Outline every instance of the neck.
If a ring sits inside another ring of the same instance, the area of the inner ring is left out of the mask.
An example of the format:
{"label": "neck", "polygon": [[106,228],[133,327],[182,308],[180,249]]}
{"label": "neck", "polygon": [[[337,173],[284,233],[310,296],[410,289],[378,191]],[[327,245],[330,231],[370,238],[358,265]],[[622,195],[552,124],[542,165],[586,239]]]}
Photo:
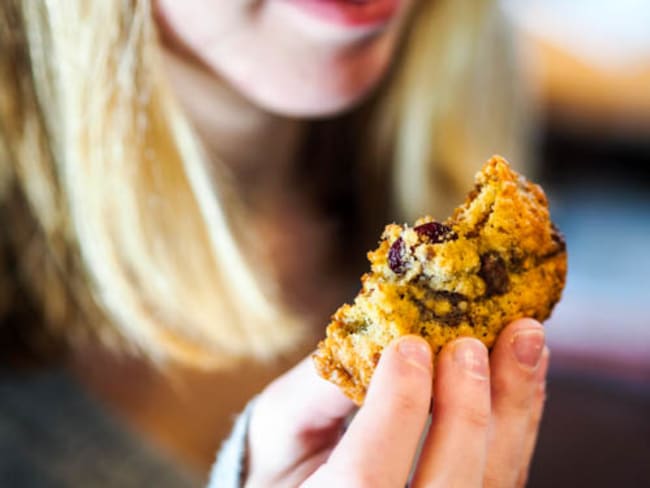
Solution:
{"label": "neck", "polygon": [[226,165],[244,187],[244,191],[250,190],[259,193],[275,192],[287,187],[303,132],[303,124],[299,120],[283,117],[270,113],[255,105],[238,93],[216,74],[199,63],[171,49],[164,49],[163,58],[171,84],[186,113],[198,134],[211,160]]}
{"label": "neck", "polygon": [[[325,216],[309,190],[296,183],[296,161],[305,131],[306,124],[298,120],[279,116],[263,110],[240,95],[216,74],[188,56],[167,48],[163,51],[165,64],[172,87],[214,164],[225,165],[234,177],[237,191],[245,206],[246,217],[258,237],[257,241],[264,242],[262,258],[272,263],[279,288],[295,301],[292,305],[314,311],[325,303],[330,310],[332,300],[326,299],[321,282],[316,290],[304,286],[305,269],[322,275],[322,268],[327,267],[335,222]],[[288,256],[284,260],[277,256]]]}

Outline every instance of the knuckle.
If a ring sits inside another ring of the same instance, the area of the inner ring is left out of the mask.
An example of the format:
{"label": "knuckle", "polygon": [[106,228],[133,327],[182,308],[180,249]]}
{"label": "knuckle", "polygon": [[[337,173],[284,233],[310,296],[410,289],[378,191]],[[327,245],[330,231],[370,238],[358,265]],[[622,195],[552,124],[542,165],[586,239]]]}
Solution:
{"label": "knuckle", "polygon": [[537,383],[535,372],[523,371],[510,372],[500,371],[495,373],[491,379],[492,390],[499,394],[506,394],[510,392],[525,391],[530,391]]}
{"label": "knuckle", "polygon": [[386,381],[390,392],[388,396],[391,410],[407,413],[415,413],[425,408],[428,408],[430,401],[431,377],[423,368],[408,364],[401,363],[396,366],[391,375],[390,381]]}
{"label": "knuckle", "polygon": [[512,396],[503,399],[499,402],[498,411],[512,417],[528,417],[534,409],[534,403],[531,396],[525,397]]}
{"label": "knuckle", "polygon": [[512,414],[516,415],[521,414],[527,414],[536,403],[536,393],[532,384],[523,384],[502,378],[495,378],[492,382],[491,388],[492,392],[492,396],[499,410],[506,410]]}
{"label": "knuckle", "polygon": [[486,429],[490,422],[490,413],[489,409],[478,405],[466,405],[458,408],[458,413],[463,422],[475,429]]}
{"label": "knuckle", "polygon": [[399,382],[415,382],[428,381],[431,376],[431,372],[427,370],[424,366],[420,365],[408,360],[399,359],[392,362],[392,375],[394,375]]}
{"label": "knuckle", "polygon": [[401,389],[395,391],[391,398],[392,410],[406,414],[416,413],[419,410],[421,405],[420,396],[408,390],[399,388]]}

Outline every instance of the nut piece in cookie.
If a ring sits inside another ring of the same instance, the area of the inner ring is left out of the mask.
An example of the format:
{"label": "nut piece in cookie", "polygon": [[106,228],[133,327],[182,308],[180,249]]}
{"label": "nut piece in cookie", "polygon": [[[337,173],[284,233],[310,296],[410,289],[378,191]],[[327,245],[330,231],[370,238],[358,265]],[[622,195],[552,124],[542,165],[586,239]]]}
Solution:
{"label": "nut piece in cookie", "polygon": [[490,348],[503,327],[517,318],[530,317],[542,321],[549,317],[563,290],[567,267],[566,245],[562,236],[550,219],[547,200],[542,189],[514,172],[503,158],[495,155],[476,176],[476,184],[464,203],[442,224],[429,217],[420,218],[413,227],[390,224],[385,229],[378,248],[368,254],[372,270],[361,278],[362,288],[352,305],[345,304],[337,310],[327,328],[327,337],[319,344],[314,361],[319,374],[337,385],[358,404],[362,403],[375,367],[384,348],[397,337],[409,334],[419,334],[430,343],[435,357],[444,344],[460,336],[476,337]]}

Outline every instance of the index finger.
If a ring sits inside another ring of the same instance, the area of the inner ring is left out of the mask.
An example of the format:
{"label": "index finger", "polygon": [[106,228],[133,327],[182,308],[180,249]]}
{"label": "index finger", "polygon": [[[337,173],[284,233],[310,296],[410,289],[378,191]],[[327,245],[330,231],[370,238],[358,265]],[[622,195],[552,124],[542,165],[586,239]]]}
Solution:
{"label": "index finger", "polygon": [[346,485],[382,487],[405,486],[419,441],[428,416],[432,389],[432,358],[430,346],[420,337],[406,336],[390,344],[384,351],[375,371],[363,406],[357,414],[346,433],[333,452],[327,464],[327,469],[332,470],[334,478],[344,480]]}
{"label": "index finger", "polygon": [[437,363],[432,424],[425,442],[413,483],[417,487],[444,486],[482,486],[488,441],[488,431],[490,419],[490,389],[488,356],[486,347],[475,338],[459,338],[444,347],[439,355]]}
{"label": "index finger", "polygon": [[282,432],[284,438],[291,438],[293,433],[297,433],[307,430],[314,431],[324,429],[335,423],[339,423],[355,410],[355,404],[341,392],[336,386],[320,377],[316,371],[312,359],[309,355],[289,371],[273,382],[266,388],[258,400],[258,405],[263,404],[257,411],[269,412],[274,418],[272,423]]}
{"label": "index finger", "polygon": [[346,417],[356,408],[353,402],[344,396],[337,387],[318,376],[312,361],[309,357],[270,384],[258,397],[251,414],[248,436],[249,442],[249,463],[256,466],[257,471],[282,472],[302,461],[306,454],[313,454],[323,451],[323,456],[339,437]]}

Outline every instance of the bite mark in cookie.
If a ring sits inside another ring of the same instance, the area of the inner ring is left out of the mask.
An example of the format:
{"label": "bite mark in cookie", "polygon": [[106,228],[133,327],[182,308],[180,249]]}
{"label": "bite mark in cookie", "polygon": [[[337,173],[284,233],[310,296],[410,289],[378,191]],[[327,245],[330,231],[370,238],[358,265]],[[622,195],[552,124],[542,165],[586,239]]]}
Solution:
{"label": "bite mark in cookie", "polygon": [[408,334],[419,334],[429,342],[435,356],[443,345],[459,336],[474,336],[491,348],[501,328],[519,317],[531,317],[541,321],[548,318],[564,287],[566,271],[566,244],[562,235],[551,221],[546,198],[541,188],[515,173],[503,158],[494,156],[476,176],[476,184],[464,203],[444,223],[425,216],[412,227],[391,224],[386,227],[378,248],[368,254],[372,271],[362,276],[362,288],[352,305],[343,305],[334,315],[327,329],[327,336],[319,345],[313,359],[320,374],[337,385],[358,404],[362,403],[373,372],[384,347],[397,337]]}

